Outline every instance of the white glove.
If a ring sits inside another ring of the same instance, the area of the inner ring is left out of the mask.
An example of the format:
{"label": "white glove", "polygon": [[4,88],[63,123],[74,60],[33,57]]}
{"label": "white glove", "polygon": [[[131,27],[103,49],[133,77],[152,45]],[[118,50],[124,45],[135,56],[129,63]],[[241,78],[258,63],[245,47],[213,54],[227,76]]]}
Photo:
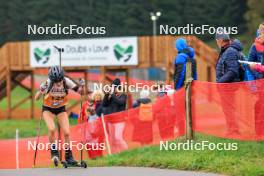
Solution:
{"label": "white glove", "polygon": [[41,93],[45,93],[47,91],[48,87],[48,83],[46,82],[42,83],[41,83],[40,87],[40,91]]}

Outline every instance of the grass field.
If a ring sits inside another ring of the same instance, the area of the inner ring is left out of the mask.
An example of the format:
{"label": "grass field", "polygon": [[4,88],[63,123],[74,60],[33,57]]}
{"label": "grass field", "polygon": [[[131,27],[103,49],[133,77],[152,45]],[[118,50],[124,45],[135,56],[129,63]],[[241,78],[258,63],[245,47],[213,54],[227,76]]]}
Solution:
{"label": "grass field", "polygon": [[[89,166],[128,166],[149,167],[162,168],[173,169],[188,170],[208,172],[226,174],[224,175],[245,176],[264,176],[264,142],[244,142],[233,140],[229,140],[213,137],[202,135],[196,135],[196,142],[207,141],[214,143],[219,143],[238,142],[238,151],[212,151],[208,150],[200,151],[191,150],[185,151],[181,150],[169,151],[160,150],[160,146],[154,146],[141,148],[123,152],[119,154],[101,158],[96,160],[88,160]],[[186,140],[184,138],[180,138],[172,142],[183,142]]]}
{"label": "grass field", "polygon": [[[14,105],[26,97],[30,95],[30,93],[22,88],[23,87],[17,86],[12,92],[11,96],[11,100],[12,106]],[[4,99],[0,101],[0,110],[6,110],[7,108],[7,98],[5,97]],[[30,101],[27,101],[21,105],[20,108],[23,109],[28,109],[30,106]],[[37,107],[41,107],[41,101],[36,101],[36,102],[35,106]]]}
{"label": "grass field", "polygon": [[[160,146],[153,146],[140,148],[122,152],[122,153],[104,157],[94,160],[88,160],[89,166],[130,166],[149,167],[173,169],[190,170],[218,173],[229,175],[250,176],[260,176],[264,175],[264,142],[250,142],[224,139],[197,134],[195,140],[196,142],[207,141],[217,144],[218,143],[238,143],[238,150],[234,151],[223,151],[216,150],[212,151],[207,149],[202,151],[192,150],[185,151],[183,150],[160,150]],[[38,120],[2,120],[0,123],[0,138],[5,139],[14,138],[16,128],[19,128],[20,132],[20,137],[31,137],[36,135],[36,128],[38,124]],[[41,135],[47,134],[47,130],[43,122],[42,124],[41,131]],[[171,142],[185,142],[184,136],[183,137]],[[73,125],[77,123],[75,119],[71,119],[70,122]]]}
{"label": "grass field", "polygon": [[[19,134],[20,138],[31,137],[36,136],[39,120],[1,120],[0,123],[0,139],[6,139],[15,138],[15,133],[16,129],[19,129]],[[44,135],[48,133],[47,129],[45,125],[44,121],[42,121],[41,126],[41,135]],[[77,124],[77,119],[70,119],[70,124],[73,125]]]}

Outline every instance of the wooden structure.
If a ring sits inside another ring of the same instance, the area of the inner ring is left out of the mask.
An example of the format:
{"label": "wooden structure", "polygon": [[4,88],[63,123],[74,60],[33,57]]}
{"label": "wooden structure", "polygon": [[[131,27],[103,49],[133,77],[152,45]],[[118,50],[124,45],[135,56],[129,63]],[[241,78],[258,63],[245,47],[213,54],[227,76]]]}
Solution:
{"label": "wooden structure", "polygon": [[[0,58],[1,62],[0,69],[0,102],[5,96],[7,99],[7,106],[6,111],[0,111],[0,116],[4,114],[7,118],[11,118],[12,114],[17,108],[28,100],[31,102],[30,117],[34,118],[34,73],[37,68],[30,67],[29,50],[29,42],[7,42],[0,50]],[[107,66],[101,67],[101,73],[104,78],[107,71],[125,71],[127,80],[128,81],[129,70],[135,68],[142,68],[157,67],[166,71],[166,81],[171,83],[174,70],[174,64],[173,66],[174,59],[177,53],[175,49],[175,40],[179,37],[169,36],[158,36],[152,37],[147,36],[143,37],[138,37],[138,66]],[[205,81],[215,81],[215,67],[217,55],[215,51],[200,40],[193,36],[184,36],[187,40],[190,46],[194,48],[197,61],[198,73],[198,79]],[[11,92],[18,85],[22,87],[30,93],[30,95],[14,105],[11,104]],[[74,71],[83,72],[86,76],[88,68],[89,69],[93,67],[83,66],[85,67],[66,67],[66,71]],[[31,83],[29,88],[21,84],[21,81],[30,75],[31,78]]]}

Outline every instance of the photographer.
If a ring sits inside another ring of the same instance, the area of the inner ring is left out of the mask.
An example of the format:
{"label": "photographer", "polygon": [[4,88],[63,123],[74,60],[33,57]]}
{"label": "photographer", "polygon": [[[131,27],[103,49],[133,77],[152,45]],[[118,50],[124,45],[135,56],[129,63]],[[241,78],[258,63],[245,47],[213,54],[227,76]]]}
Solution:
{"label": "photographer", "polygon": [[[103,111],[105,115],[107,115],[126,110],[126,104],[127,96],[123,91],[121,88],[121,82],[119,78],[117,78],[112,82],[111,86],[111,90],[109,92],[105,92],[105,94],[102,105],[103,105]],[[119,152],[125,149],[127,149],[127,145],[124,139],[123,138],[123,134],[125,127],[125,118],[123,114],[116,114],[113,119],[110,115],[108,119],[107,118],[108,124],[109,135],[112,152]]]}
{"label": "photographer", "polygon": [[105,115],[110,114],[117,112],[124,111],[126,108],[126,101],[127,97],[126,94],[123,93],[121,89],[121,83],[119,78],[117,78],[112,82],[111,86],[111,90],[109,92],[105,92],[105,95],[103,101],[103,111]]}

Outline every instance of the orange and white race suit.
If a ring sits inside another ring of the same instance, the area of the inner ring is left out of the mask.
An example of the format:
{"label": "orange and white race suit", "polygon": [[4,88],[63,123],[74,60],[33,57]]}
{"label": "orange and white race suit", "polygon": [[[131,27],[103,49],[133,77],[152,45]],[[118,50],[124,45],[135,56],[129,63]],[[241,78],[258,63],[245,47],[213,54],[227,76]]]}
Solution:
{"label": "orange and white race suit", "polygon": [[43,106],[49,107],[52,108],[58,108],[67,105],[68,101],[67,89],[73,89],[77,87],[78,86],[75,82],[70,79],[66,77],[64,79],[64,83],[59,86],[59,87],[54,84],[50,87],[52,83],[50,79],[49,79],[42,84],[47,84],[48,89],[45,90],[44,95],[44,99]]}

